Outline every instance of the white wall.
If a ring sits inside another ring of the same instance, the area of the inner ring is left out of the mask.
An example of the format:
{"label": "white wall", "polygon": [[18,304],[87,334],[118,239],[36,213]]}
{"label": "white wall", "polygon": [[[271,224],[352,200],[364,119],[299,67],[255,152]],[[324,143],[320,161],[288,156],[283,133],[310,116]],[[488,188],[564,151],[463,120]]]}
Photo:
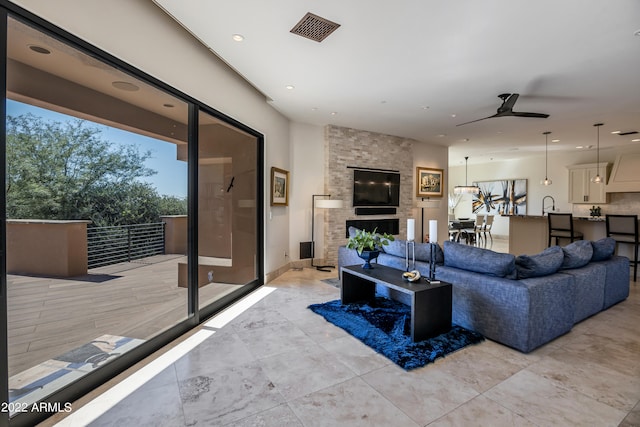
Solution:
{"label": "white wall", "polygon": [[[475,181],[528,178],[527,215],[542,215],[542,200],[544,196],[549,195],[555,199],[556,212],[572,212],[576,215],[588,216],[588,208],[585,215],[585,205],[572,205],[568,200],[568,165],[596,163],[596,154],[594,150],[565,152],[557,152],[550,149],[548,163],[548,178],[552,180],[552,185],[546,187],[539,182],[545,178],[545,159],[544,154],[516,160],[478,164],[468,164],[468,183]],[[453,186],[465,184],[465,165],[450,165],[449,172],[449,192],[453,192]],[[613,164],[618,153],[622,153],[640,150],[638,145],[615,149],[605,149],[600,151],[600,161]],[[474,217],[471,207],[472,195],[464,195],[455,212],[456,217]],[[508,236],[508,219],[495,216],[492,235]],[[544,206],[551,206],[551,202],[548,198]]]}
{"label": "white wall", "polygon": [[[265,135],[265,174],[264,185],[265,195],[269,195],[270,166],[275,166],[287,170],[291,170],[289,126],[289,121],[269,105],[264,97],[197,41],[149,0],[60,0],[52,1],[30,0],[15,0],[14,3],[26,9],[126,62],[258,131]],[[265,240],[265,273],[273,272],[285,264],[283,253],[289,249],[289,209],[272,210],[272,219],[266,221]],[[265,199],[265,211],[269,217],[269,199]]]}
{"label": "white wall", "polygon": [[[292,169],[291,173],[292,181],[290,203],[289,246],[290,250],[289,255],[292,262],[300,259],[299,247],[301,242],[311,241],[312,194],[325,194],[324,166],[325,148],[324,127],[291,122],[291,149]],[[324,211],[316,209],[315,227],[314,236],[317,257],[321,257],[324,252]]]}
{"label": "white wall", "polygon": [[441,244],[448,239],[447,196],[447,191],[449,179],[448,165],[448,149],[445,147],[416,142],[414,146],[414,178],[413,193],[414,205],[422,199],[415,197],[416,192],[415,171],[416,167],[430,167],[444,170],[443,197],[441,198],[434,197],[429,200],[440,200],[440,206],[436,209],[424,208],[424,231],[420,233],[422,209],[415,207],[413,216],[416,220],[416,241],[421,241],[421,237],[428,232],[429,225],[429,220],[438,220],[438,242]]}

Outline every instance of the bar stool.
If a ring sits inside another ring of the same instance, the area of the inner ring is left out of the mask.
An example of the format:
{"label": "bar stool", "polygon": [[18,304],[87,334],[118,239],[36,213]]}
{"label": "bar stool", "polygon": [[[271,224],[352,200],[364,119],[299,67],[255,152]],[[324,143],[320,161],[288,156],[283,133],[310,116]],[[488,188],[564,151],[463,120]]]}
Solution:
{"label": "bar stool", "polygon": [[606,222],[606,231],[607,237],[613,238],[616,242],[616,244],[623,243],[634,245],[634,257],[633,261],[634,267],[634,283],[637,278],[638,254],[638,249],[640,245],[638,227],[638,215],[608,215],[605,216]]}
{"label": "bar stool", "polygon": [[555,244],[558,245],[558,238],[569,238],[571,242],[583,239],[583,233],[574,230],[573,223],[573,218],[571,213],[548,213],[548,245],[550,248],[552,238],[555,238]]}

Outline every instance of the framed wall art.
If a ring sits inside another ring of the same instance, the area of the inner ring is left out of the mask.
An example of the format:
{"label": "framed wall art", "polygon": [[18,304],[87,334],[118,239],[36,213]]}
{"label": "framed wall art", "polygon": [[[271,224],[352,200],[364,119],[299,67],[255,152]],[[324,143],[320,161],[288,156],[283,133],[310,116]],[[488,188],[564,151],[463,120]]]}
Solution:
{"label": "framed wall art", "polygon": [[443,169],[439,169],[420,167],[416,167],[416,197],[443,197],[443,192],[444,174]]}
{"label": "framed wall art", "polygon": [[271,206],[288,206],[289,178],[289,172],[285,170],[274,167],[271,168]]}
{"label": "framed wall art", "polygon": [[473,183],[480,188],[480,192],[472,198],[472,209],[473,213],[484,213],[496,215],[527,215],[527,179],[504,179],[506,180],[484,181],[478,181]]}

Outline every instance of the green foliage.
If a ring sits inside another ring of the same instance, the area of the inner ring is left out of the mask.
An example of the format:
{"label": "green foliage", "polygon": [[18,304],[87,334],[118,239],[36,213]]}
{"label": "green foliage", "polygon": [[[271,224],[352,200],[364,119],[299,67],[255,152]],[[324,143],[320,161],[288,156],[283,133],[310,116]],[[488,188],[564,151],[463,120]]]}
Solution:
{"label": "green foliage", "polygon": [[363,230],[358,230],[354,236],[349,238],[347,245],[347,248],[352,249],[356,249],[359,255],[365,250],[367,251],[380,250],[384,245],[388,245],[390,241],[394,241],[394,237],[387,233],[379,234],[376,228],[371,232]]}
{"label": "green foliage", "polygon": [[[7,188],[7,218],[40,219],[90,219],[97,225],[112,225],[157,222],[160,215],[186,214],[186,200],[159,195],[151,185],[137,180],[157,173],[143,165],[152,153],[148,152],[140,153],[136,147],[115,145],[101,138],[100,129],[83,120],[72,120],[63,123],[45,120],[30,113],[25,115],[7,117]],[[166,207],[170,212],[163,211]]]}

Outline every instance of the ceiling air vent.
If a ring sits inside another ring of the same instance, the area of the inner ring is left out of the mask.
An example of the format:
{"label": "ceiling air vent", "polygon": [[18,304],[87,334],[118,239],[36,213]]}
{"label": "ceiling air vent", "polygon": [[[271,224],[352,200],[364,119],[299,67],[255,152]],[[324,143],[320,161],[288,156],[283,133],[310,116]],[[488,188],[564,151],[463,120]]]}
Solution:
{"label": "ceiling air vent", "polygon": [[327,37],[341,25],[333,22],[308,12],[290,31],[292,33],[319,42],[323,41]]}

